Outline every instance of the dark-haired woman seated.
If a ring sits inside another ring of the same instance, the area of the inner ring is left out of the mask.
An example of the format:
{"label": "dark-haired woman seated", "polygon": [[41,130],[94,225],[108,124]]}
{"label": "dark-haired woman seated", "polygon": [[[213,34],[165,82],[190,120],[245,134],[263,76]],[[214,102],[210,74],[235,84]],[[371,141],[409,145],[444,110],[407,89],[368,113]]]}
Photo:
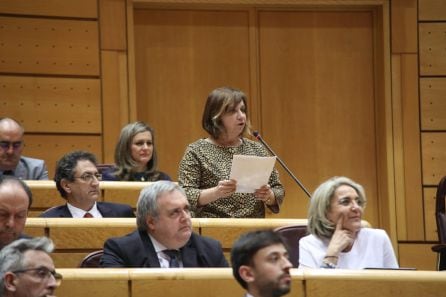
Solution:
{"label": "dark-haired woman seated", "polygon": [[107,181],[147,181],[170,180],[172,179],[165,173],[157,170],[157,155],[155,145],[153,128],[144,123],[139,121],[126,125],[121,131],[120,137],[115,149],[115,167],[105,169],[102,173],[102,180]]}

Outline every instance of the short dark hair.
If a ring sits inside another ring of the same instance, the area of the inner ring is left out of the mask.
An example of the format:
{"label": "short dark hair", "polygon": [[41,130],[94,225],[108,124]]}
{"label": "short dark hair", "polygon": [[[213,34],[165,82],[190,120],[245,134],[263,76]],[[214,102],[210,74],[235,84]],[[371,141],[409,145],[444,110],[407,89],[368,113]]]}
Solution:
{"label": "short dark hair", "polygon": [[282,237],[277,233],[271,230],[262,230],[260,231],[255,231],[246,233],[241,235],[235,242],[232,247],[231,254],[231,262],[233,273],[233,275],[240,285],[245,289],[247,289],[247,283],[241,278],[239,272],[239,268],[243,265],[253,266],[253,259],[255,255],[259,250],[272,245],[278,244],[282,244],[286,249],[287,247]]}
{"label": "short dark hair", "polygon": [[250,125],[248,115],[247,96],[240,90],[228,87],[221,87],[214,90],[208,95],[204,110],[202,117],[202,126],[205,131],[214,138],[218,139],[221,134],[225,132],[223,123],[221,119],[223,115],[232,110],[241,102],[243,102],[245,106],[246,124],[242,134],[246,134],[249,133]]}
{"label": "short dark hair", "polygon": [[57,163],[55,173],[54,180],[56,184],[57,189],[63,198],[67,198],[67,192],[62,188],[61,183],[62,179],[65,179],[69,181],[74,181],[74,170],[80,160],[86,160],[92,162],[96,167],[97,163],[96,158],[92,153],[84,151],[74,151],[64,155]]}
{"label": "short dark hair", "polygon": [[22,180],[14,176],[6,175],[0,175],[0,187],[8,183],[14,183],[18,185],[24,190],[28,197],[29,201],[28,210],[31,206],[33,201],[32,194],[32,193],[28,185]]}

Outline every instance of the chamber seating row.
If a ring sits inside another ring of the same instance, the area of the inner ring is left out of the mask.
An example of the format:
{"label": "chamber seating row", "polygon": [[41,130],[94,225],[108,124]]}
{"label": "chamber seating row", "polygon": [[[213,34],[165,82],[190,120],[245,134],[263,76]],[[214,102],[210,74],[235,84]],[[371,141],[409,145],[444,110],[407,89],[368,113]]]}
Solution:
{"label": "chamber seating row", "polygon": [[[107,297],[141,297],[152,296],[175,297],[214,297],[243,296],[243,290],[233,278],[231,268],[189,268],[187,269],[57,269],[63,276],[64,280],[56,292],[58,296],[71,297],[84,296]],[[446,274],[440,272],[428,271],[350,270],[309,270],[303,271],[292,268],[292,288],[291,293],[285,296],[302,297],[336,297],[340,296],[347,297],[392,297],[396,296],[415,297],[444,296],[446,289]]]}
{"label": "chamber seating row", "polygon": [[[122,236],[136,229],[136,219],[132,218],[103,218],[99,219],[95,218],[87,219],[63,218],[28,218],[25,229],[25,233],[32,236],[46,236],[50,238],[54,241],[56,249],[52,256],[57,267],[64,268],[72,268],[77,267],[81,260],[88,254],[96,250],[102,249],[106,239],[113,237]],[[211,218],[193,218],[192,223],[194,231],[204,236],[215,238],[221,242],[225,255],[228,259],[233,242],[243,233],[254,230],[265,229],[274,229],[281,226],[294,225],[307,225],[307,219],[241,219]]]}

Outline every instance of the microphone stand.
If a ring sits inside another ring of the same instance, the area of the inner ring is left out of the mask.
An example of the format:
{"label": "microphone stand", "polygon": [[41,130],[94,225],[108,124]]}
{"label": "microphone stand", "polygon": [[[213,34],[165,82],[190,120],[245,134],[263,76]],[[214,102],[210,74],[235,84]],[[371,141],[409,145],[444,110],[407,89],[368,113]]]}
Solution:
{"label": "microphone stand", "polygon": [[262,143],[262,144],[271,154],[277,158],[277,160],[280,164],[291,177],[301,188],[306,194],[309,198],[311,198],[311,194],[308,191],[304,186],[290,170],[280,158],[275,153],[271,148],[263,139],[260,135],[258,131],[253,131],[253,136]]}

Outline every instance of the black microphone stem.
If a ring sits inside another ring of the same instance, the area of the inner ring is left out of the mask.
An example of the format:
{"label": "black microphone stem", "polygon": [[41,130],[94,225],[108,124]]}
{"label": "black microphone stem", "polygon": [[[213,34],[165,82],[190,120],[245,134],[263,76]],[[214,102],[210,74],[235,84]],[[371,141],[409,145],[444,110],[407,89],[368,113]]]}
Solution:
{"label": "black microphone stem", "polygon": [[264,146],[272,155],[276,157],[277,160],[280,164],[286,171],[291,177],[301,188],[307,195],[310,199],[311,198],[311,194],[308,191],[304,186],[290,170],[285,164],[275,153],[271,148],[263,139],[257,131],[253,131],[253,136],[261,142]]}

